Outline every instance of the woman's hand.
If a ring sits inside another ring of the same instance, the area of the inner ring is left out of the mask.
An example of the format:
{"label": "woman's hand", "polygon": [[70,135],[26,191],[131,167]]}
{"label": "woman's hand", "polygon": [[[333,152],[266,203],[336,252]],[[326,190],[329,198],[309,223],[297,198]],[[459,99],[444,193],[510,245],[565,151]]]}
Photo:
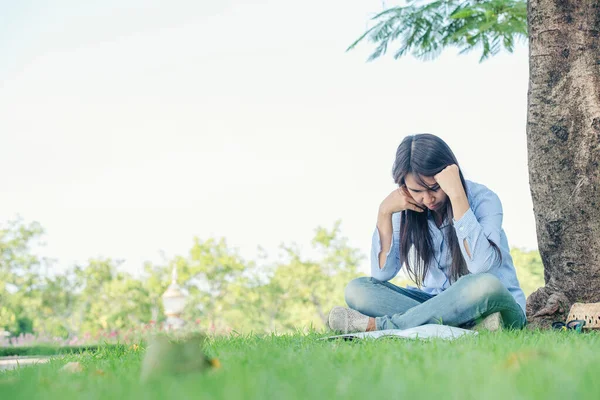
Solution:
{"label": "woman's hand", "polygon": [[422,212],[425,210],[420,206],[417,203],[408,192],[405,186],[403,185],[392,192],[384,199],[379,208],[380,214],[390,215],[394,213],[406,210],[412,210],[418,212]]}
{"label": "woman's hand", "polygon": [[435,181],[439,184],[440,187],[446,194],[451,200],[463,194],[465,190],[460,179],[459,167],[455,164],[453,164],[448,166],[438,174],[434,176]]}
{"label": "woman's hand", "polygon": [[398,212],[406,210],[412,210],[416,212],[422,212],[424,211],[411,196],[404,185],[391,192],[380,204],[377,222],[377,228],[380,236],[381,246],[381,250],[379,254],[379,269],[384,268],[392,242],[393,229],[392,214]]}

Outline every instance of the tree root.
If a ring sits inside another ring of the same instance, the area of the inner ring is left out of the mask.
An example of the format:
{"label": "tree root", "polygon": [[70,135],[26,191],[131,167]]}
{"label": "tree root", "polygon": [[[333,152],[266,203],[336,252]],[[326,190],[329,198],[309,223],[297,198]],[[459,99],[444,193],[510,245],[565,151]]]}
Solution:
{"label": "tree root", "polygon": [[551,289],[547,287],[543,287],[534,292],[528,297],[526,306],[528,319],[528,328],[533,329],[541,328],[542,329],[549,329],[553,321],[560,321],[565,322],[570,309],[571,303],[564,293]]}

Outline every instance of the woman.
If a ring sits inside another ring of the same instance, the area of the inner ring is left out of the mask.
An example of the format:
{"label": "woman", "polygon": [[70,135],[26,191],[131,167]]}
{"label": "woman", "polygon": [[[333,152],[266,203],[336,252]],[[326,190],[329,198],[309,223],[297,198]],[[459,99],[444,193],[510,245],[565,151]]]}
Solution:
{"label": "woman", "polygon": [[[398,187],[384,199],[379,208],[377,224],[373,237],[371,256],[371,277],[358,278],[349,283],[345,291],[345,298],[349,308],[334,307],[329,314],[329,328],[345,333],[389,329],[405,329],[430,323],[469,327],[493,314],[499,313],[505,326],[512,328],[521,328],[526,325],[525,296],[519,285],[502,224],[502,207],[498,196],[485,186],[464,179],[453,152],[443,140],[431,134],[419,134],[406,137],[398,147],[392,173]],[[399,287],[387,282],[397,274],[404,263],[409,275],[421,289]]]}

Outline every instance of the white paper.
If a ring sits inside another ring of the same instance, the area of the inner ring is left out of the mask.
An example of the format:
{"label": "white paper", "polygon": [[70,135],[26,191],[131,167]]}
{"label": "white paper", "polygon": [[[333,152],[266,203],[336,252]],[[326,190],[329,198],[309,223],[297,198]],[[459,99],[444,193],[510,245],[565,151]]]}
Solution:
{"label": "white paper", "polygon": [[394,329],[365,332],[360,332],[327,337],[321,339],[334,339],[338,338],[357,339],[366,339],[364,338],[378,339],[384,337],[394,337],[412,339],[421,339],[440,338],[446,340],[453,340],[464,335],[475,335],[479,334],[475,331],[438,324],[428,324],[403,330]]}

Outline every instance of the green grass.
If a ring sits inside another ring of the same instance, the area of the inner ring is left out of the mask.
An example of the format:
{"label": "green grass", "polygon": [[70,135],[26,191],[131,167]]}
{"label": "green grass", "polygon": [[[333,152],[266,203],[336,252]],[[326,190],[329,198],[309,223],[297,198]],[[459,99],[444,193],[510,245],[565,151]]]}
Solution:
{"label": "green grass", "polygon": [[[126,347],[101,348],[95,352],[53,359],[49,364],[0,373],[0,399],[133,399],[171,398],[176,399],[333,399],[410,398],[453,399],[583,398],[597,399],[600,395],[600,333],[580,334],[569,332],[523,332],[482,333],[477,337],[466,337],[453,342],[437,340],[426,342],[391,339],[375,341],[318,341],[319,334],[284,336],[254,336],[219,338],[206,343],[206,352],[220,360],[222,367],[205,373],[193,373],[164,379],[145,385],[138,381],[143,352]],[[68,361],[80,361],[84,366],[84,373],[72,374],[58,370]]]}

